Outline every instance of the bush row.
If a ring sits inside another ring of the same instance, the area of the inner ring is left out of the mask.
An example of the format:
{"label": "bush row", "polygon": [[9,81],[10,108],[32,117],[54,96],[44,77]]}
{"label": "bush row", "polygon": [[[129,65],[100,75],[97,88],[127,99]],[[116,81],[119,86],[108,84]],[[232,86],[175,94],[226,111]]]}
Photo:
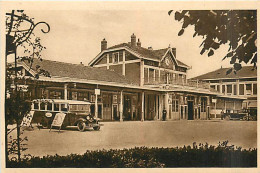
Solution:
{"label": "bush row", "polygon": [[66,167],[81,168],[142,168],[169,167],[257,167],[257,149],[243,149],[232,146],[227,146],[227,142],[224,142],[216,147],[202,144],[197,145],[194,142],[193,146],[188,146],[172,148],[162,148],[134,147],[136,148],[118,150],[116,149],[106,150],[86,151],[86,153],[82,155],[72,154],[65,156],[53,155],[55,156],[33,157],[24,157],[20,163],[14,159],[7,160],[7,167],[19,167],[42,168],[62,168]]}

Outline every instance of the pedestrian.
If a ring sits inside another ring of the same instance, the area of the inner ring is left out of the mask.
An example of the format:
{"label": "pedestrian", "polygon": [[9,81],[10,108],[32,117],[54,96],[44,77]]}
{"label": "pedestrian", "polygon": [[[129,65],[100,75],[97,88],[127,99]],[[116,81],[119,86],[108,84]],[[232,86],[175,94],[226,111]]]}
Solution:
{"label": "pedestrian", "polygon": [[223,120],[224,116],[224,112],[222,108],[221,115],[221,120]]}
{"label": "pedestrian", "polygon": [[166,119],[167,111],[164,107],[163,112],[163,121],[167,120]]}

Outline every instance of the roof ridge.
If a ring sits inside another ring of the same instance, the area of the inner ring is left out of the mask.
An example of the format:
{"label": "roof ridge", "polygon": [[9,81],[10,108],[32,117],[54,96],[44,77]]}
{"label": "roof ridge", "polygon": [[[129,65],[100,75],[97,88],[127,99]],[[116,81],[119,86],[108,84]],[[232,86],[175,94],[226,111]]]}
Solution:
{"label": "roof ridge", "polygon": [[[41,60],[44,61],[48,61],[58,63],[69,64],[73,65],[77,65],[86,67],[90,67],[89,66],[85,66],[84,64],[79,64],[67,62],[59,61],[55,60],[43,59]],[[32,58],[40,61],[42,61],[37,58]]]}

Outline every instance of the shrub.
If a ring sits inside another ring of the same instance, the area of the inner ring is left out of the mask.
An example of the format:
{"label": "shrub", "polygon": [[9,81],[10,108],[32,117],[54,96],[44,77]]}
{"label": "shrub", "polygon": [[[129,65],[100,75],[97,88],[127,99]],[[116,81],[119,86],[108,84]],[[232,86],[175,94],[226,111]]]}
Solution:
{"label": "shrub", "polygon": [[193,143],[192,147],[188,146],[172,148],[159,148],[137,147],[129,149],[116,150],[105,150],[87,151],[82,155],[72,154],[65,156],[56,155],[52,156],[48,155],[41,158],[39,157],[29,157],[22,159],[21,164],[16,160],[7,160],[7,167],[53,168],[59,168],[70,167],[79,168],[77,167],[86,168],[92,167],[93,168],[147,168],[170,167],[257,167],[257,149],[241,149],[241,147],[235,147],[232,145],[228,146],[228,141],[224,141],[223,143],[219,143],[217,147],[206,144],[199,144]]}

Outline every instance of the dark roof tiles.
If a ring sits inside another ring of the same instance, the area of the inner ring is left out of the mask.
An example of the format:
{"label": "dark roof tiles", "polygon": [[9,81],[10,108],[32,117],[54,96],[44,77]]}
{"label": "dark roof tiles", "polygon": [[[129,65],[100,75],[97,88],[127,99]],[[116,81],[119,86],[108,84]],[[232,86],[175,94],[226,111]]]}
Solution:
{"label": "dark roof tiles", "polygon": [[221,79],[242,78],[256,77],[257,75],[257,70],[252,66],[243,66],[240,70],[236,72],[236,74],[233,72],[229,73],[231,74],[226,75],[226,72],[231,68],[221,68],[216,70],[199,76],[192,78],[192,79],[196,80],[215,79]]}
{"label": "dark roof tiles", "polygon": [[[95,68],[87,66],[85,66],[81,64],[75,64],[60,62],[56,61],[46,60],[41,61],[35,58],[33,64],[32,69],[34,70],[36,69],[36,65],[38,65],[43,69],[49,72],[51,76],[65,77],[81,79],[90,80],[119,83],[124,84],[133,84],[134,82],[128,79],[124,76],[117,73],[113,71],[100,68]],[[24,63],[28,64],[28,61]]]}

